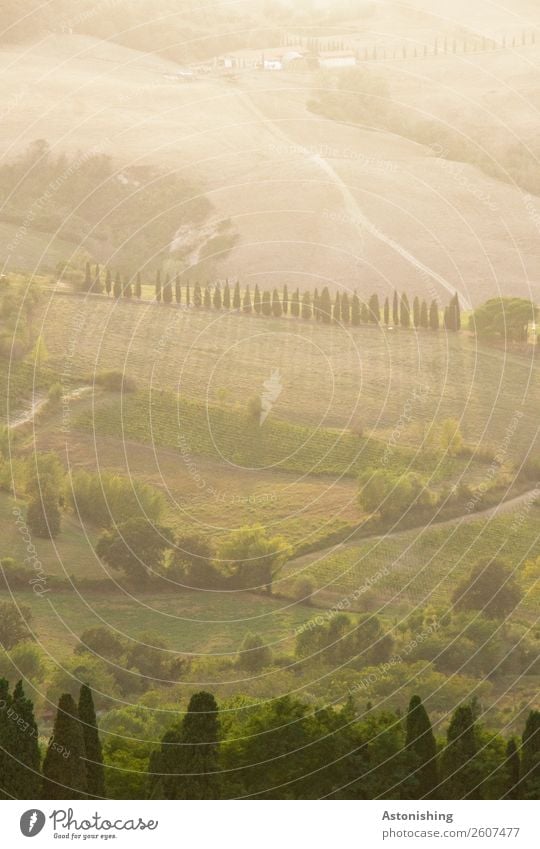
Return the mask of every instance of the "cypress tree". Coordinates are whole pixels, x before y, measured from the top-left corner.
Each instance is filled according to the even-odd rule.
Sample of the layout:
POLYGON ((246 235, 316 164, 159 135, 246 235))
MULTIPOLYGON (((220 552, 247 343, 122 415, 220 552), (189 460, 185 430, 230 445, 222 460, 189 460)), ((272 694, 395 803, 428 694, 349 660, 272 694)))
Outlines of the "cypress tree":
POLYGON ((10 798, 11 794, 9 786, 10 764, 9 753, 9 741, 11 736, 9 725, 9 718, 11 706, 11 698, 8 681, 4 678, 0 678, 0 703, 4 706, 0 711, 0 799, 5 799, 10 798))
POLYGON ((350 320, 350 305, 348 295, 345 291, 341 298, 341 319, 343 323, 348 324, 350 320))
POLYGON ((130 299, 132 296, 132 289, 131 282, 128 278, 128 280, 123 288, 123 296, 126 298, 130 299))
POLYGON ((186 304, 188 308, 190 307, 191 303, 191 294, 189 281, 187 281, 186 288, 186 304))
POLYGON ((309 320, 312 315, 311 298, 309 290, 305 290, 302 301, 301 315, 303 319, 309 320))
POLYGON ((413 302, 413 323, 415 328, 418 328, 420 325, 420 303, 419 299, 416 295, 413 302))
POLYGON ((335 298, 333 309, 333 321, 337 323, 341 323, 341 299, 340 294, 341 293, 337 292, 335 298))
POLYGON ((426 330, 429 326, 428 310, 426 301, 422 300, 420 312, 420 326, 426 330))
POLYGON ((60 698, 52 736, 50 740, 43 764, 43 776, 42 799, 84 799, 87 787, 84 740, 83 734, 76 706, 70 694, 63 694, 60 698))
POLYGON ((181 304, 181 285, 179 275, 180 274, 176 273, 175 278, 175 300, 177 304, 181 304))
POLYGON ((472 710, 470 705, 461 705, 455 710, 447 731, 447 743, 442 755, 442 768, 443 782, 440 791, 441 799, 464 799, 474 788, 478 782, 478 778, 475 761, 477 750, 476 735, 472 710))
POLYGON ((192 696, 181 726, 170 730, 163 739, 161 749, 151 761, 151 770, 155 773, 162 773, 162 776, 154 776, 152 796, 156 798, 175 799, 198 799, 202 800, 219 799, 221 795, 221 782, 219 772, 219 750, 220 726, 217 704, 212 694, 203 691, 192 696))
POLYGON ((299 289, 297 288, 294 293, 292 297, 291 304, 291 316, 298 318, 300 314, 300 300, 299 289))
POLYGON ((40 758, 38 739, 38 731, 32 701, 25 696, 21 680, 14 687, 13 696, 9 697, 7 683, 0 682, 0 691, 4 703, 0 724, 5 723, 4 733, 0 732, 0 743, 4 750, 0 755, 3 768, 0 772, 0 785, 10 797, 17 799, 26 799, 39 798, 41 789, 40 758))
POLYGON ((282 308, 278 292, 276 288, 274 288, 272 296, 272 312, 274 316, 278 318, 282 316, 282 308))
POLYGON ((506 789, 505 798, 514 799, 519 798, 521 765, 520 767, 520 757, 517 745, 515 739, 511 738, 507 743, 505 757, 506 789))
POLYGON ((436 300, 432 300, 430 307, 429 316, 429 327, 433 330, 438 330, 440 322, 439 321, 439 308, 436 300))
POLYGON ((454 330, 459 331, 461 328, 461 310, 458 293, 456 292, 454 296, 454 330))
POLYGON ((251 296, 250 292, 249 285, 246 285, 243 301, 243 312, 247 314, 252 313, 252 307, 251 296))
POLYGON ((86 261, 85 269, 84 290, 89 293, 92 289, 92 279, 90 261, 86 261))
POLYGON ((385 326, 389 326, 390 309, 389 304, 389 300, 387 296, 385 299, 383 310, 383 321, 385 326))
POLYGON ((443 318, 443 325, 444 329, 448 330, 450 329, 451 319, 450 314, 449 307, 445 307, 444 309, 443 318))
POLYGON ((438 782, 437 769, 437 747, 430 720, 419 696, 413 696, 410 701, 406 721, 406 748, 414 753, 418 766, 415 771, 415 777, 417 781, 419 798, 429 798, 436 787, 438 782))
POLYGON ((112 290, 112 277, 111 272, 109 268, 107 268, 106 272, 105 287, 107 295, 111 295, 110 294, 112 290))
POLYGON ((399 324, 399 304, 397 290, 395 290, 393 295, 392 316, 392 321, 394 326, 397 327, 399 324))
POLYGON ((222 298, 221 289, 219 285, 220 284, 216 284, 214 291, 213 300, 213 305, 216 310, 221 310, 222 306, 222 298))
POLYGON ((102 293, 101 275, 99 263, 95 265, 94 279, 92 288, 94 292, 98 293, 102 293))
POLYGON ((321 317, 320 310, 320 298, 317 287, 314 292, 312 301, 313 305, 313 314, 316 320, 316 321, 320 321, 321 317))
POLYGON ((235 285, 233 297, 233 309, 239 310, 241 305, 240 286, 238 280, 235 285))
POLYGON ((202 305, 202 299, 201 288, 199 282, 196 282, 194 289, 194 295, 193 300, 195 308, 200 308, 202 305))
POLYGON ((157 302, 161 302, 162 296, 161 275, 161 271, 158 269, 156 273, 155 288, 155 298, 157 302))
POLYGON ((361 307, 361 311, 360 315, 361 323, 366 324, 369 322, 369 312, 367 304, 364 302, 362 302, 361 307))
POLYGON ((379 300, 377 294, 373 294, 370 298, 369 303, 369 318, 370 322, 378 324, 380 323, 380 309, 379 300))
POLYGON ((120 298, 122 294, 123 289, 120 274, 119 272, 116 272, 114 284, 113 289, 113 294, 116 299, 120 298))
POLYGON ((205 287, 204 294, 204 308, 206 309, 210 309, 212 305, 212 301, 211 292, 209 284, 208 283, 205 287))
POLYGON ((261 310, 263 316, 268 317, 271 315, 272 311, 271 297, 269 291, 265 290, 262 297, 261 310))
POLYGON ((254 300, 253 304, 254 306, 254 310, 257 315, 260 315, 262 307, 260 291, 257 283, 254 291, 254 300))
POLYGON ((142 285, 140 272, 137 272, 136 280, 135 285, 135 293, 136 297, 140 300, 142 296, 142 285))
POLYGON ((359 326, 361 319, 361 311, 360 302, 357 293, 355 292, 352 299, 351 310, 351 324, 354 326, 359 326))
POLYGON ((522 737, 521 754, 521 762, 520 799, 540 799, 540 710, 531 710, 528 715, 522 737))
POLYGON ((282 303, 282 310, 284 315, 288 315, 289 305, 289 298, 287 284, 284 284, 283 288, 282 303))
POLYGON ((230 309, 231 303, 230 289, 229 285, 228 280, 226 280, 223 295, 223 307, 226 309, 230 309))
POLYGON ((97 726, 97 722, 92 692, 88 684, 82 684, 80 691, 78 706, 78 713, 81 724, 85 750, 86 766, 87 793, 91 796, 105 797, 105 789, 104 770, 102 752, 97 726))
POLYGON ((321 292, 320 303, 319 307, 323 323, 328 324, 330 323, 332 316, 332 306, 330 294, 328 288, 325 286, 321 292))
POLYGON ((409 301, 407 296, 404 292, 401 297, 400 320, 401 326, 405 328, 410 328, 410 308, 409 301))

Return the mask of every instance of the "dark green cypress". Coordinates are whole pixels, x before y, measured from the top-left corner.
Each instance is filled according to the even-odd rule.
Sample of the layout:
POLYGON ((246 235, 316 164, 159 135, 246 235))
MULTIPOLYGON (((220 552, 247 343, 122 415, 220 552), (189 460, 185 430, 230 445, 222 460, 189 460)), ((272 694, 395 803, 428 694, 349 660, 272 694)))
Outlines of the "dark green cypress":
POLYGON ((186 288, 186 303, 187 307, 190 307, 191 303, 191 296, 190 285, 189 281, 187 281, 186 288))
POLYGON ((111 295, 110 294, 112 290, 112 277, 111 272, 109 268, 107 268, 106 272, 105 287, 107 295, 111 295))
POLYGON ((429 316, 429 325, 432 330, 438 330, 440 325, 439 314, 439 309, 438 304, 436 300, 432 300, 430 307, 429 316))
POLYGON ((213 301, 213 305, 216 310, 221 310, 222 306, 222 296, 221 289, 218 282, 214 290, 213 301))
POLYGON ((352 299, 351 310, 351 324, 354 326, 359 326, 361 321, 361 310, 360 301, 356 292, 355 292, 352 299))
POLYGON ((316 321, 320 321, 321 317, 320 312, 320 298, 317 287, 314 291, 312 303, 313 303, 313 315, 316 321))
POLYGON ((289 305, 289 298, 287 284, 284 284, 283 288, 282 303, 282 310, 284 315, 288 315, 289 305))
POLYGON ((350 305, 348 295, 345 291, 341 298, 341 320, 344 324, 348 324, 350 320, 350 305))
POLYGON ((233 309, 239 310, 241 305, 240 285, 238 280, 235 285, 233 297, 233 309))
POLYGON ((113 289, 113 294, 116 299, 120 298, 122 294, 123 287, 122 286, 121 277, 119 272, 116 272, 114 284, 113 289))
POLYGON ((177 304, 181 304, 181 284, 179 275, 178 272, 175 276, 175 300, 177 304))
POLYGON ((395 290, 393 295, 392 316, 392 321, 394 326, 396 327, 400 324, 399 317, 399 304, 397 290, 395 290))
POLYGON ((169 273, 167 273, 164 287, 163 288, 163 302, 167 304, 171 304, 173 299, 172 286, 169 273))
POLYGON ((380 309, 379 300, 377 294, 373 294, 370 298, 369 303, 369 321, 373 323, 380 324, 380 309))
POLYGON ((520 799, 540 799, 540 710, 531 710, 528 715, 522 737, 521 754, 521 762, 520 799))
POLYGON ((302 319, 309 320, 312 315, 311 298, 309 290, 306 290, 303 295, 301 313, 302 319))
POLYGON ((60 698, 52 736, 50 740, 43 764, 43 776, 42 799, 81 799, 85 797, 87 786, 84 739, 77 708, 70 694, 63 694, 60 698))
POLYGON ((105 785, 103 759, 97 724, 96 715, 91 688, 86 684, 82 684, 80 691, 78 709, 79 718, 81 723, 85 749, 87 790, 88 796, 103 798, 105 794, 105 785))
POLYGON ((261 311, 263 316, 268 317, 272 314, 271 296, 269 291, 265 290, 263 293, 261 305, 261 311))
POLYGON ((94 278, 92 287, 92 291, 96 293, 102 293, 101 275, 99 263, 95 265, 94 278))
POLYGON ((202 305, 202 297, 201 288, 199 282, 195 283, 193 301, 195 308, 200 308, 202 305))
POLYGON ((300 298, 299 289, 297 288, 293 294, 291 302, 291 316, 298 318, 300 314, 300 298))
POLYGON ((418 328, 420 325, 420 303, 419 299, 416 295, 413 302, 413 323, 415 328, 418 328))
POLYGON ((420 312, 420 326, 426 330, 429 326, 428 310, 426 301, 422 300, 420 312))
POLYGON ((520 757, 517 745, 515 739, 511 738, 508 742, 506 747, 505 760, 506 788, 505 798, 514 799, 519 798, 520 782, 520 757))
POLYGON ((366 324, 369 322, 369 310, 367 304, 364 302, 362 302, 361 307, 360 317, 361 323, 366 324))
POLYGON ((244 294, 243 301, 243 305, 242 305, 244 313, 248 314, 252 312, 252 307, 251 296, 250 292, 249 285, 247 285, 244 294))
POLYGON ((319 307, 323 323, 329 324, 332 318, 332 306, 330 294, 328 289, 329 288, 325 286, 321 292, 320 303, 319 307))
POLYGON ((92 289, 92 279, 90 262, 88 260, 86 263, 85 269, 84 290, 89 293, 92 289))
POLYGON ((9 720, 11 705, 11 698, 8 681, 4 678, 0 678, 0 799, 6 799, 11 797, 11 793, 9 787, 10 766, 9 749, 10 731, 9 720))
POLYGON ((437 747, 430 720, 419 696, 411 697, 406 720, 406 748, 414 754, 417 764, 415 776, 419 798, 430 798, 438 783, 437 764, 437 747))
POLYGON ((383 310, 383 321, 385 326, 389 326, 390 309, 388 297, 386 297, 385 300, 383 310))
POLYGON ((223 307, 226 309, 230 309, 231 303, 230 289, 229 285, 228 280, 226 280, 223 293, 223 307))
POLYGON ((161 275, 161 271, 158 269, 156 273, 155 288, 155 297, 156 301, 161 302, 162 296, 161 275))
POLYGON ((337 292, 335 298, 333 309, 333 320, 336 324, 341 322, 341 297, 339 292, 337 292))
POLYGON ((254 311, 257 315, 261 315, 262 304, 261 299, 260 291, 257 283, 255 286, 253 303, 254 311))
POLYGON ((472 710, 470 705, 461 705, 454 712, 447 731, 447 744, 442 753, 442 774, 443 780, 439 796, 444 799, 465 799, 479 782, 475 761, 477 750, 476 735, 472 710))
POLYGON ((136 277, 135 288, 135 293, 136 297, 140 300, 142 296, 142 285, 140 272, 138 272, 136 277))
POLYGON ((405 328, 409 328, 411 320, 410 312, 410 308, 409 301, 407 296, 404 292, 401 297, 400 314, 400 320, 401 326, 405 328))
POLYGON ((210 288, 209 284, 207 284, 204 291, 204 299, 203 303, 205 309, 210 309, 212 305, 212 301, 210 288))
POLYGON ((274 317, 278 318, 282 316, 282 308, 278 292, 276 288, 274 288, 272 296, 272 313, 274 317))

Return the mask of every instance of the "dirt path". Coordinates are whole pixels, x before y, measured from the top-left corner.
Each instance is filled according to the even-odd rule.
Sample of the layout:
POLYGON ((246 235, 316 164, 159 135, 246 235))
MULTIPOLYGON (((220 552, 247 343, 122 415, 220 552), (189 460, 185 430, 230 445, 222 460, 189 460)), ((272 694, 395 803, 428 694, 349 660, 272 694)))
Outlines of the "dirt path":
POLYGON ((288 562, 287 567, 305 565, 327 554, 337 552, 367 542, 395 538, 416 531, 432 528, 441 529, 488 519, 513 512, 521 506, 527 504, 536 492, 536 497, 540 499, 540 491, 535 488, 502 502, 495 506, 442 521, 434 521, 426 525, 421 525, 384 534, 365 536, 357 536, 353 533, 350 539, 345 542, 309 553, 293 559, 288 562))

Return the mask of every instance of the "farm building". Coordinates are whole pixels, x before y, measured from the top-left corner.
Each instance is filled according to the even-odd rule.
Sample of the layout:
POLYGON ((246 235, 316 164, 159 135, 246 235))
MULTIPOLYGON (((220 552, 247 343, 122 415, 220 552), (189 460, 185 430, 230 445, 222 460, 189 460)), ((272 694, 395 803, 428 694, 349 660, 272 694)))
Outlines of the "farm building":
POLYGON ((355 53, 348 51, 337 51, 333 52, 329 52, 321 53, 319 57, 319 64, 321 68, 331 69, 352 67, 356 65, 357 61, 355 53))
POLYGON ((271 71, 282 70, 291 70, 295 67, 301 66, 305 61, 305 54, 294 50, 289 50, 282 53, 273 53, 267 56, 263 54, 261 63, 262 69, 271 71))

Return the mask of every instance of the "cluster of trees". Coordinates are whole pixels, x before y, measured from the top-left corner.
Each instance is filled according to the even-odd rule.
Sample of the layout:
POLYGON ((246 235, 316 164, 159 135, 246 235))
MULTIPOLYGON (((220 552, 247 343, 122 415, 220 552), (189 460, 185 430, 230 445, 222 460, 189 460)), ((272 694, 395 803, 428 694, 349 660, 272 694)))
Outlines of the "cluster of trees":
POLYGON ((151 755, 148 771, 148 797, 156 799, 212 799, 241 797, 293 799, 330 798, 368 799, 375 798, 429 799, 500 798, 540 798, 540 711, 530 711, 521 740, 504 740, 486 731, 476 720, 474 704, 460 705, 453 714, 444 740, 438 744, 428 715, 419 696, 412 697, 404 721, 393 713, 368 710, 360 718, 351 699, 341 710, 326 708, 313 709, 289 696, 257 705, 242 705, 240 727, 231 729, 231 720, 221 722, 215 697, 206 691, 193 695, 184 718, 165 733, 160 747, 151 755))
MULTIPOLYGON (((308 320, 312 318, 323 323, 336 323, 357 326, 364 324, 379 324, 407 328, 411 327, 438 330, 441 324, 440 307, 435 299, 429 304, 416 296, 411 303, 406 293, 399 295, 395 291, 392 299, 386 297, 382 305, 377 294, 371 295, 367 302, 362 302, 356 293, 338 292, 332 297, 328 287, 313 292, 306 290, 302 294, 298 288, 289 293, 286 283, 281 292, 276 288, 272 290, 260 290, 257 283, 252 293, 249 284, 242 291, 238 281, 231 287, 228 282, 211 284, 201 287, 200 283, 182 285, 179 274, 172 279, 169 273, 163 279, 161 271, 157 271, 154 287, 155 301, 167 304, 184 304, 188 307, 222 310, 230 309, 275 318, 287 315, 308 320)), ((85 291, 104 292, 117 298, 142 298, 143 288, 141 274, 137 273, 134 278, 123 279, 119 271, 113 276, 108 268, 103 281, 99 265, 93 269, 87 262, 84 286, 85 291)), ((461 313, 458 295, 455 294, 443 312, 442 326, 448 330, 458 331, 461 327, 461 313)))
POLYGON ((500 297, 489 300, 474 311, 469 320, 469 328, 480 337, 489 340, 513 341, 522 343, 527 341, 530 327, 536 325, 538 314, 538 307, 528 299, 505 297, 500 297))
POLYGON ((68 692, 60 697, 54 727, 42 762, 39 741, 39 735, 32 701, 26 696, 21 680, 16 685, 11 693, 6 679, 2 678, 0 682, 0 798, 11 799, 65 799, 103 798, 105 794, 105 777, 101 747, 92 692, 85 683, 80 688, 78 704, 68 692))
POLYGON ((261 525, 243 527, 232 532, 222 540, 216 549, 203 537, 192 535, 176 536, 172 529, 143 518, 134 518, 103 532, 96 545, 96 553, 111 569, 120 570, 136 584, 145 585, 154 577, 159 576, 180 587, 192 589, 244 589, 271 594, 274 577, 293 553, 285 538, 278 535, 270 536, 261 525))

